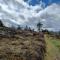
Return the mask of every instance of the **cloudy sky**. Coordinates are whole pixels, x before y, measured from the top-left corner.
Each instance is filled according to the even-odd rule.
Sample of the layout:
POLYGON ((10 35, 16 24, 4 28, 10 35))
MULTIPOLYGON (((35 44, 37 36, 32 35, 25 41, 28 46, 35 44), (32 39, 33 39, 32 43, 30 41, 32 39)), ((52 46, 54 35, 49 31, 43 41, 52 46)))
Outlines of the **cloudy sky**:
POLYGON ((52 30, 57 31, 55 30, 60 30, 60 0, 0 0, 0 18, 4 24, 5 26, 9 27, 13 25, 16 26, 20 24, 22 26, 28 25, 29 26, 32 28, 36 29, 36 26, 37 22, 41 21, 42 25, 43 23, 43 28, 46 29, 52 30))

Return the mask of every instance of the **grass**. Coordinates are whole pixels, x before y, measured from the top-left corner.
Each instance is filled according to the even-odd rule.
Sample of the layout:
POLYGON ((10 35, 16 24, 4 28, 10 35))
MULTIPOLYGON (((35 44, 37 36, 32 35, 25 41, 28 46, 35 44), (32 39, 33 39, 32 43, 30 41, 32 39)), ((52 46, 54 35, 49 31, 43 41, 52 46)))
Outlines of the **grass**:
MULTIPOLYGON (((0 37, 0 60, 43 60, 44 59, 45 47, 45 42, 44 37, 41 37, 40 34, 37 34, 33 35, 33 33, 25 31, 21 31, 23 32, 19 34, 16 34, 14 38, 10 37, 12 38, 8 37, 10 38, 3 36, 4 37, 0 37), (27 32, 27 33, 26 34, 26 32, 27 32)), ((34 33, 36 33, 35 31, 34 33)))
POLYGON ((55 46, 56 47, 57 47, 60 52, 60 41, 56 39, 54 40, 52 40, 52 42, 55 46))
POLYGON ((60 60, 60 40, 54 38, 48 37, 45 35, 45 41, 46 39, 47 48, 46 46, 47 51, 46 55, 45 60, 60 60))

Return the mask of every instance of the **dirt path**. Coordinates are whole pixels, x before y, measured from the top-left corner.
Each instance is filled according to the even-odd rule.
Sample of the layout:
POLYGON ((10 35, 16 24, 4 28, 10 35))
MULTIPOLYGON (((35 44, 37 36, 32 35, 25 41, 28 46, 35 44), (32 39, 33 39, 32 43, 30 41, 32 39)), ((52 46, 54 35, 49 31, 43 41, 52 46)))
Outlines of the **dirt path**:
POLYGON ((60 60, 60 50, 59 49, 60 45, 60 41, 52 38, 50 36, 49 39, 46 35, 45 38, 47 46, 47 49, 46 47, 47 51, 46 55, 45 60, 60 60))

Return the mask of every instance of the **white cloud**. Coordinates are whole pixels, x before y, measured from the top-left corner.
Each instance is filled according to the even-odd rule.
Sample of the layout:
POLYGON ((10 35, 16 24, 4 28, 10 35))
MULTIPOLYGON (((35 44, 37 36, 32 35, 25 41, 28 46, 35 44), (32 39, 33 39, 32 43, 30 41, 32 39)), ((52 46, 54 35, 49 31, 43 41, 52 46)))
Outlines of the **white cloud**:
POLYGON ((5 19, 6 25, 9 25, 13 23, 15 24, 19 24, 24 25, 25 24, 26 25, 27 24, 32 27, 36 28, 36 27, 35 23, 36 25, 38 21, 41 20, 41 22, 45 25, 42 27, 50 29, 55 29, 55 28, 59 29, 60 25, 59 21, 60 23, 60 5, 56 4, 53 3, 53 4, 44 9, 43 8, 45 4, 42 2, 39 3, 41 4, 34 6, 29 6, 29 4, 25 2, 23 1, 25 0, 0 0, 0 18, 3 19, 3 22, 5 19), (43 3, 43 7, 42 5, 43 3), (2 3, 3 3, 3 4, 2 5, 2 3), (7 22, 8 22, 8 23, 7 24, 7 22), (9 24, 9 22, 10 22, 10 23, 9 24), (56 25, 56 26, 55 27, 55 25, 56 25))
MULTIPOLYGON (((13 20, 10 21, 13 21, 13 20, 17 21, 18 23, 22 24, 23 23, 27 22, 29 17, 34 17, 37 14, 36 10, 40 7, 42 7, 38 5, 38 6, 33 7, 33 6, 29 6, 30 5, 23 1, 23 0, 9 0, 8 2, 7 0, 2 0, 0 1, 0 7, 1 7, 2 12, 0 12, 2 14, 5 16, 5 12, 7 14, 7 17, 5 19, 7 19, 9 15, 9 18, 13 18, 13 20), (25 18, 24 20, 21 18, 21 14, 25 18), (1 2, 3 2, 3 4, 1 2), (5 3, 5 2, 7 2, 5 3), (7 4, 6 4, 7 3, 7 4)), ((2 19, 3 19, 3 18, 2 19)))
POLYGON ((59 29, 60 31, 60 5, 53 3, 53 4, 49 6, 43 10, 39 12, 36 16, 40 16, 38 17, 43 20, 44 18, 45 20, 45 24, 48 26, 45 26, 49 28, 50 26, 50 28, 59 29))

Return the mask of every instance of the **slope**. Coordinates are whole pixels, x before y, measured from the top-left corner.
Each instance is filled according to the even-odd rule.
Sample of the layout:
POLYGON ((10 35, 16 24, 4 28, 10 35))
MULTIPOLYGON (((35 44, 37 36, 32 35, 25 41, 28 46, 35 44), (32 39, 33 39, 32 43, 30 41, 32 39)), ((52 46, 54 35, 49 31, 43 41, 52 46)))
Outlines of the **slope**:
POLYGON ((0 60, 43 60, 44 59, 45 47, 46 47, 45 44, 44 35, 40 34, 36 32, 32 32, 23 30, 18 30, 20 31, 16 30, 16 33, 14 30, 13 32, 8 29, 7 28, 7 32, 6 29, 1 31, 0 32, 1 33, 3 32, 4 34, 1 34, 0 35, 0 60), (15 32, 15 34, 12 33, 15 32), (4 33, 4 32, 5 32, 6 33, 4 33), (10 32, 10 33, 9 34, 9 32, 10 32), (7 33, 8 33, 8 34, 7 35, 7 33), (11 36, 12 35, 14 36, 11 36))

